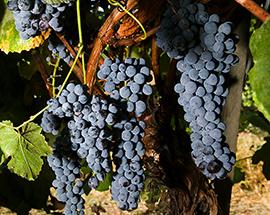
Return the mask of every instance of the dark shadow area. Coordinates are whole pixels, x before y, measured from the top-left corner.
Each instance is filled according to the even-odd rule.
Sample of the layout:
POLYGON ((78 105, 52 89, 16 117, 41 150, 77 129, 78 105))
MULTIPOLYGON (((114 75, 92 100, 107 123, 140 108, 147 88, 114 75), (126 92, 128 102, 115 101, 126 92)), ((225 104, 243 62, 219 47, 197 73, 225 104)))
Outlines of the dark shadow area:
POLYGON ((215 180, 214 184, 215 188, 215 193, 217 194, 217 198, 219 203, 218 214, 221 215, 225 215, 230 214, 230 204, 232 188, 233 184, 229 177, 225 178, 227 179, 221 180, 215 180))
POLYGON ((263 169, 262 171, 267 180, 270 180, 270 155, 269 157, 270 149, 270 137, 267 137, 265 138, 266 142, 260 149, 256 151, 252 158, 252 162, 253 164, 257 164, 261 161, 263 161, 263 169))
POLYGON ((0 0, 0 24, 3 19, 5 12, 6 7, 4 1, 5 0, 0 0))
POLYGON ((12 173, 5 168, 0 169, 0 205, 8 208, 15 212, 19 215, 24 215, 29 214, 29 210, 32 208, 40 209, 43 208, 47 211, 47 202, 49 194, 49 190, 53 179, 53 173, 46 163, 43 167, 42 171, 39 176, 35 181, 28 181, 12 173))

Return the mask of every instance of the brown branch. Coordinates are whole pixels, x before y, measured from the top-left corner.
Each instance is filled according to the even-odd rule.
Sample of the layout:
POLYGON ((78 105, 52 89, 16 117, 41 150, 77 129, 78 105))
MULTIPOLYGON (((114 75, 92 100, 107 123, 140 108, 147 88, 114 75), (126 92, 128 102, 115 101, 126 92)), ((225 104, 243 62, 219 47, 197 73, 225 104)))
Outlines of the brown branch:
POLYGON ((152 66, 155 77, 155 79, 158 79, 160 70, 159 60, 160 54, 160 50, 157 45, 156 40, 156 39, 154 36, 152 39, 152 52, 151 56, 152 62, 152 66))
MULTIPOLYGON (((100 56, 105 44, 109 44, 109 40, 111 40, 113 36, 114 32, 113 28, 118 22, 125 14, 126 13, 121 12, 116 8, 115 8, 106 20, 100 29, 96 39, 95 39, 92 51, 89 58, 87 65, 87 82, 89 89, 90 93, 92 93, 94 84, 95 82, 96 71, 99 61, 100 56)), ((127 8, 128 10, 135 6, 136 4, 136 0, 132 0, 128 2, 127 8)))
MULTIPOLYGON (((141 35, 131 40, 130 39, 124 40, 129 36, 131 37, 135 31, 137 31, 139 27, 138 23, 129 17, 125 12, 121 12, 117 9, 114 9, 113 11, 106 20, 103 25, 100 29, 96 39, 95 39, 92 51, 89 58, 87 65, 87 82, 89 89, 90 93, 92 93, 95 80, 96 71, 101 52, 106 44, 118 46, 123 45, 130 45, 140 42, 142 37, 141 35), (118 23, 123 17, 122 24, 118 23), (122 42, 118 42, 119 39, 122 42), (118 26, 118 30, 116 29, 118 26)), ((136 17, 144 24, 156 18, 156 14, 151 12, 156 11, 160 11, 161 5, 164 0, 159 1, 157 5, 155 0, 146 1, 134 0, 129 0, 127 3, 127 10, 131 11, 135 8, 138 9, 138 13, 136 13, 136 17), (154 5, 156 10, 150 7, 154 5), (148 7, 143 7, 145 3, 148 7)), ((157 29, 153 28, 148 32, 148 36, 153 35, 157 29)))
MULTIPOLYGON (((142 34, 134 38, 124 38, 119 40, 112 44, 112 45, 116 47, 117 46, 131 46, 136 44, 142 41, 143 41, 143 37, 144 35, 142 34)), ((154 35, 157 31, 159 27, 159 26, 153 28, 147 32, 146 37, 148 38, 154 35)))
POLYGON ((37 65, 42 78, 45 85, 50 97, 52 97, 52 86, 49 82, 48 79, 49 81, 49 76, 46 69, 44 65, 44 63, 39 53, 37 52, 36 51, 33 55, 33 58, 37 65))
POLYGON ((263 22, 264 22, 269 18, 270 14, 254 2, 255 1, 249 0, 234 0, 241 5, 249 11, 255 16, 263 22))
MULTIPOLYGON (((165 0, 158 0, 160 1, 152 0, 148 0, 146 1, 138 1, 138 3, 136 9, 137 12, 132 14, 140 21, 141 24, 145 26, 153 20, 155 20, 159 14, 162 10, 162 6, 165 2, 165 0)), ((125 19, 117 31, 116 38, 120 39, 121 38, 129 37, 135 35, 133 34, 139 30, 140 30, 140 26, 138 24, 134 19, 129 16, 126 16, 125 19)))
MULTIPOLYGON (((77 54, 73 48, 69 43, 64 36, 65 35, 58 34, 60 33, 56 33, 57 36, 62 42, 74 58, 75 58, 77 54)), ((73 71, 81 83, 83 83, 84 79, 83 80, 82 68, 82 64, 80 60, 78 58, 77 62, 78 66, 76 64, 75 66, 73 70, 73 71)), ((73 60, 71 60, 68 65, 70 66, 68 67, 71 67, 73 63, 73 60)))
MULTIPOLYGON (((76 53, 73 48, 69 43, 64 36, 64 35, 59 34, 61 33, 56 33, 57 37, 61 40, 65 47, 66 47, 73 57, 74 58, 75 58, 77 54, 76 53)), ((80 60, 78 58, 77 63, 81 69, 82 71, 82 64, 80 60)))

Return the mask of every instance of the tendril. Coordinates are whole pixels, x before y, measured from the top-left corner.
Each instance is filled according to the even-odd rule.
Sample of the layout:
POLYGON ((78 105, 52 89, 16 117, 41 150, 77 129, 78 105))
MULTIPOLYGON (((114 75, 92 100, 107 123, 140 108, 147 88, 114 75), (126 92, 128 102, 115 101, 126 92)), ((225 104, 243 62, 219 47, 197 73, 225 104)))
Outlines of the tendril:
POLYGON ((119 7, 120 8, 134 20, 136 21, 141 28, 144 34, 144 36, 140 39, 145 40, 147 38, 147 34, 145 29, 141 22, 128 10, 119 2, 115 0, 108 0, 108 2, 112 5, 116 7, 119 7))

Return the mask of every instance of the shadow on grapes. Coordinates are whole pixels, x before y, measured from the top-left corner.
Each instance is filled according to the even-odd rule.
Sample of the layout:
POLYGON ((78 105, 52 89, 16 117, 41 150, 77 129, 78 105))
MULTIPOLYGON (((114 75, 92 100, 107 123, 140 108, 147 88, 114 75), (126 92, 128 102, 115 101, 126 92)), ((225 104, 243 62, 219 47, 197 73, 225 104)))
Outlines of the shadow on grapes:
POLYGON ((43 208, 49 212, 49 210, 47 206, 47 202, 50 190, 51 183, 53 179, 53 174, 48 166, 49 165, 44 165, 41 173, 39 177, 34 181, 28 181, 14 174, 9 171, 4 167, 0 169, 0 191, 1 189, 0 198, 0 205, 8 208, 15 212, 19 215, 24 215, 29 214, 29 211, 33 208, 39 209, 43 208))
POLYGON ((261 161, 263 161, 263 169, 262 171, 267 180, 270 180, 270 158, 269 154, 270 150, 270 137, 267 137, 265 138, 266 142, 260 149, 256 151, 252 158, 252 162, 253 164, 257 164, 261 161))

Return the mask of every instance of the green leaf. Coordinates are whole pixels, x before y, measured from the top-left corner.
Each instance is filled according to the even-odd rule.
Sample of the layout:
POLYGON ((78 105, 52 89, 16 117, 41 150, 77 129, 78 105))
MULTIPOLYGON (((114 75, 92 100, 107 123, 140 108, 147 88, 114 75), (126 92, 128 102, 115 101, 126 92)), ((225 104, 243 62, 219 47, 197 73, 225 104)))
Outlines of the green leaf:
POLYGON ((99 183, 99 185, 96 190, 101 192, 106 191, 108 190, 111 184, 112 180, 112 172, 110 172, 106 174, 105 180, 99 183))
POLYGON ((245 173, 242 168, 236 166, 234 169, 233 183, 235 184, 241 182, 239 181, 244 181, 245 179, 245 173))
POLYGON ((23 40, 21 39, 19 34, 15 27, 14 17, 13 16, 12 12, 5 8, 4 15, 1 22, 0 23, 0 50, 1 50, 7 54, 7 53, 11 52, 15 52, 19 53, 25 50, 25 51, 29 51, 29 50, 40 46, 49 35, 49 32, 45 32, 40 35, 28 40, 23 40))
POLYGON ((14 129, 12 122, 8 121, 4 121, 0 123, 0 148, 6 158, 11 158, 7 164, 8 169, 20 176, 25 178, 29 180, 35 180, 39 174, 43 165, 43 161, 41 157, 49 155, 51 151, 45 140, 45 137, 41 133, 41 128, 34 123, 29 123, 22 127, 20 132, 14 129))
POLYGON ((260 112, 262 112, 269 122, 270 120, 270 95, 269 91, 270 87, 270 48, 269 50, 270 44, 270 19, 267 20, 259 29, 255 30, 251 37, 250 42, 250 48, 254 61, 254 65, 249 74, 250 83, 253 92, 252 95, 254 101, 260 112))

